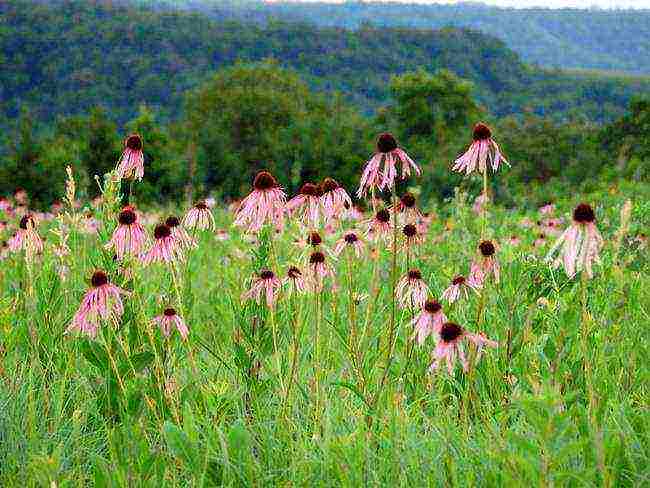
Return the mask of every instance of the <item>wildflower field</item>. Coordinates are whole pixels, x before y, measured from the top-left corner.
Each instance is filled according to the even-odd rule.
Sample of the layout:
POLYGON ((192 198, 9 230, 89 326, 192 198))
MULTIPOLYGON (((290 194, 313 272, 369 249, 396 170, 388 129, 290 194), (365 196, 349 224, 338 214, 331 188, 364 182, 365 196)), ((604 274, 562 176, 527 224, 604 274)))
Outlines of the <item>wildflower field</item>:
POLYGON ((649 482, 648 342, 650 298, 647 232, 650 221, 650 184, 622 182, 589 194, 566 194, 540 208, 503 208, 491 187, 507 167, 487 125, 477 124, 466 153, 448 167, 482 183, 478 196, 461 187, 445 203, 419 202, 416 185, 427 173, 390 134, 381 134, 367 163, 359 162, 359 189, 343 188, 333 179, 304 183, 298 195, 286 195, 272 174, 262 170, 253 180, 250 194, 229 205, 206 197, 190 207, 139 208, 138 185, 147 178, 139 135, 128 136, 116 168, 99 181, 103 196, 91 202, 77 201, 74 173, 69 169, 66 194, 49 213, 32 210, 24 190, 2 200, 3 265, 0 280, 0 486, 647 486, 649 482))

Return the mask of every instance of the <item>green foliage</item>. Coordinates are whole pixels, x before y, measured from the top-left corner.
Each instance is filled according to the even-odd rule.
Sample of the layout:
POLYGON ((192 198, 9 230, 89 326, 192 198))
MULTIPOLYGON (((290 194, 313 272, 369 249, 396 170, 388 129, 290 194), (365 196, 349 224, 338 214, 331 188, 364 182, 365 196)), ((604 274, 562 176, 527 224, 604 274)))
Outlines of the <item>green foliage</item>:
POLYGON ((281 69, 274 61, 250 65, 240 64, 223 70, 210 81, 188 95, 186 115, 183 125, 188 127, 198 167, 201 173, 197 177, 203 187, 218 188, 226 197, 236 197, 248 192, 253 178, 258 170, 267 169, 277 176, 284 187, 293 192, 302 182, 331 176, 348 185, 352 184, 360 162, 369 150, 363 145, 368 135, 368 124, 358 113, 342 104, 340 99, 327 100, 321 95, 312 93, 307 86, 295 73, 281 69))
MULTIPOLYGON (((39 120, 50 120, 59 115, 79 115, 99 104, 107 108, 112 119, 121 124, 136 116, 138 106, 143 103, 157 110, 163 119, 176 119, 186 90, 196 87, 214 71, 241 61, 260 61, 270 57, 280 60, 283 66, 293 68, 314 88, 320 91, 339 91, 363 109, 376 109, 389 98, 388 82, 391 76, 422 68, 430 72, 447 69, 475 84, 477 99, 495 115, 519 114, 526 107, 539 114, 561 118, 573 110, 602 121, 620 115, 632 96, 650 88, 649 80, 585 73, 575 74, 543 70, 523 64, 517 55, 496 38, 474 31, 446 27, 436 30, 363 26, 356 31, 274 22, 259 25, 231 21, 224 15, 212 20, 205 15, 127 3, 86 2, 81 0, 59 0, 43 3, 32 0, 11 0, 0 3, 0 54, 7 69, 2 72, 2 99, 0 111, 5 117, 16 118, 22 107, 29 106, 39 120)), ((380 6, 392 10, 396 7, 380 6)))
POLYGON ((373 2, 346 2, 339 4, 316 2, 296 2, 226 1, 204 0, 181 2, 174 0, 158 0, 162 4, 190 10, 197 10, 216 18, 229 17, 249 21, 266 22, 270 19, 281 19, 294 22, 308 22, 316 25, 356 29, 369 23, 379 26, 424 29, 438 29, 451 26, 475 29, 500 39, 527 62, 552 67, 598 70, 610 70, 650 74, 650 12, 646 9, 625 10, 597 9, 500 8, 472 2, 457 2, 452 5, 373 2))

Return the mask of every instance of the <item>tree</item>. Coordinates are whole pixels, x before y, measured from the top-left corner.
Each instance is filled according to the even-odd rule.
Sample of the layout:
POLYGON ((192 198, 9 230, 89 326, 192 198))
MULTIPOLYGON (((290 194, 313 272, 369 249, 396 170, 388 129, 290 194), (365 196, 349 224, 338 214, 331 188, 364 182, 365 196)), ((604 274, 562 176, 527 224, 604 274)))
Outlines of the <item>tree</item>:
POLYGON ((400 136, 404 139, 415 137, 433 138, 436 143, 443 143, 462 129, 466 129, 480 114, 480 110, 472 95, 473 85, 469 82, 458 77, 448 70, 440 70, 434 74, 420 70, 415 72, 409 72, 392 78, 390 84, 390 90, 394 103, 393 110, 395 115, 400 136))

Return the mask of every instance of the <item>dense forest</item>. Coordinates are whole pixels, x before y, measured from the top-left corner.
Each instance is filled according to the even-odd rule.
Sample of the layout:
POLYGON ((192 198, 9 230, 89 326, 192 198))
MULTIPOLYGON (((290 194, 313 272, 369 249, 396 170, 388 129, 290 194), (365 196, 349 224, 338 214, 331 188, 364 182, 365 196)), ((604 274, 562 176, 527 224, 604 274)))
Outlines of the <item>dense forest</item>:
POLYGON ((43 4, 26 0, 11 0, 0 3, 0 63, 4 67, 1 74, 0 113, 9 118, 16 118, 21 108, 28 107, 39 120, 50 120, 56 115, 79 114, 98 104, 104 105, 118 121, 123 122, 134 116, 140 103, 156 107, 165 119, 174 119, 180 109, 184 91, 197 86, 216 70, 239 61, 257 61, 275 57, 283 66, 295 69, 312 87, 320 91, 339 91, 364 111, 372 111, 386 103, 389 95, 388 82, 391 76, 418 69, 433 72, 443 67, 474 83, 476 98, 494 115, 501 116, 529 110, 540 115, 562 118, 574 112, 595 120, 608 120, 621 115, 634 94, 649 91, 650 80, 566 74, 527 66, 498 39, 475 31, 460 29, 422 30, 410 28, 389 29, 366 26, 354 31, 340 28, 315 28, 310 25, 272 22, 262 25, 226 20, 212 20, 201 14, 99 2, 56 0, 43 4))
POLYGON ((383 26, 429 29, 438 29, 450 26, 475 29, 503 40, 507 46, 519 54, 525 62, 551 67, 597 70, 611 70, 650 74, 650 10, 516 9, 508 9, 489 6, 475 2, 459 3, 451 5, 348 1, 344 3, 302 2, 263 2, 259 0, 248 0, 232 2, 220 0, 159 0, 162 4, 180 8, 200 11, 217 18, 244 19, 248 21, 265 22, 273 18, 291 21, 305 21, 320 26, 333 26, 355 29, 364 24, 383 26))
POLYGON ((450 28, 435 30, 363 26, 357 30, 285 22, 247 23, 226 18, 216 21, 201 13, 119 4, 56 0, 47 3, 13 0, 0 4, 0 164, 0 194, 22 187, 29 191, 34 205, 45 206, 62 195, 66 165, 72 164, 81 195, 97 195, 96 176, 111 170, 119 157, 125 135, 135 131, 143 137, 147 178, 138 188, 139 203, 212 195, 229 199, 245 193, 256 170, 270 168, 289 192, 296 191, 301 182, 331 176, 351 190, 358 181, 359 165, 372 153, 376 134, 389 129, 426 169, 427 179, 417 182, 416 192, 428 199, 450 198, 459 185, 474 192, 474 182, 448 171, 449 164, 467 145, 470 127, 478 120, 488 121, 513 165, 494 188, 502 204, 533 204, 560 194, 620 179, 649 179, 650 79, 578 75, 528 66, 498 39, 473 30, 450 28))

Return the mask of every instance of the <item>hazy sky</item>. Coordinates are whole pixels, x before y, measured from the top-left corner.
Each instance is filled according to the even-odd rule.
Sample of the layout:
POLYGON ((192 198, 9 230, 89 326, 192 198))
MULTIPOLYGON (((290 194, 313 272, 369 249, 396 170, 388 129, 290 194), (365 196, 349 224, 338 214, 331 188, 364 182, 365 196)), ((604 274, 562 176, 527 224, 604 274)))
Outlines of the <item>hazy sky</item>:
MULTIPOLYGON (((529 7, 561 8, 565 7, 582 8, 598 7, 601 8, 627 8, 650 9, 650 0, 480 0, 476 3, 483 3, 491 5, 506 7, 518 7, 522 8, 529 7)), ((463 0, 385 0, 388 1, 401 1, 407 3, 432 3, 449 4, 458 3, 463 0)), ((335 3, 346 1, 344 0, 319 0, 335 3)), ((380 0, 367 0, 370 1, 382 1, 380 0)), ((296 2, 301 0, 292 0, 296 2)), ((274 0, 266 0, 271 2, 274 0)))

